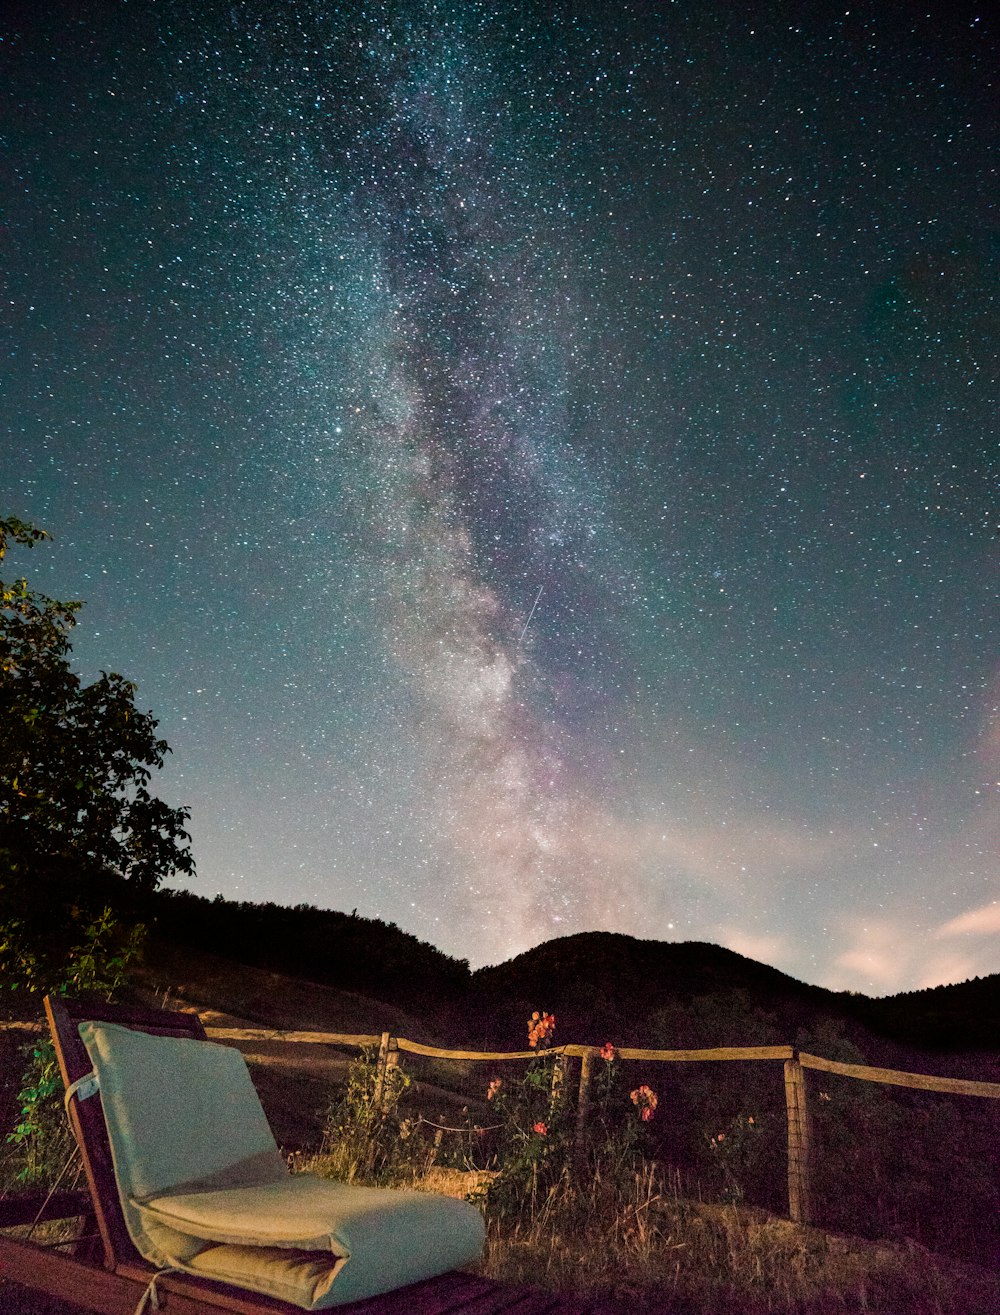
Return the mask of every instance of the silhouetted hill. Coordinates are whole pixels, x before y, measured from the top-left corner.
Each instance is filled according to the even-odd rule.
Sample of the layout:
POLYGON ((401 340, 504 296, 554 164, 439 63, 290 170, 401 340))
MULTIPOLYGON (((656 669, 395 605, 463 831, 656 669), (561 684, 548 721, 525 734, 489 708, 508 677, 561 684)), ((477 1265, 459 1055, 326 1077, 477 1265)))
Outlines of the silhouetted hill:
POLYGON ((316 907, 210 900, 188 892, 158 891, 147 915, 159 939, 212 952, 259 968, 359 993, 418 1014, 436 1032, 453 1040, 520 1049, 525 1044, 527 1016, 537 1008, 557 1014, 559 1041, 677 1048, 791 1043, 837 1058, 903 1067, 915 1063, 915 1051, 930 1056, 922 1068, 979 1077, 984 1052, 995 1052, 1000 1013, 1000 975, 881 999, 809 985, 728 949, 706 942, 661 942, 608 932, 582 933, 550 940, 508 961, 470 974, 467 961, 454 959, 390 923, 316 907), (953 1060, 968 1051, 968 1067, 953 1060))
POLYGON ((875 1030, 891 1036, 909 1045, 938 1051, 996 1050, 1000 1012, 1000 973, 874 1000, 863 997, 850 997, 846 1003, 848 1009, 875 1030))
POLYGON ((290 908, 272 903, 232 902, 217 896, 213 901, 186 891, 164 890, 153 895, 147 918, 160 940, 206 950, 249 965, 367 995, 432 1019, 446 1003, 464 994, 470 978, 466 960, 456 960, 390 923, 301 904, 290 908))
MULTIPOLYGON (((946 1070, 957 1074, 953 1056, 963 1051, 993 1051, 1000 1017, 1000 976, 881 999, 804 984, 778 970, 711 943, 642 940, 615 932, 581 933, 547 942, 499 965, 481 969, 471 976, 468 1011, 483 1041, 496 1046, 524 1046, 527 1016, 537 1008, 556 1014, 559 1040, 584 1043, 683 1048, 741 1045, 794 1044, 838 1059, 906 1067, 918 1052, 929 1054, 928 1072, 940 1067, 932 1053, 937 1050, 946 1070)), ((969 1056, 973 1071, 980 1073, 982 1054, 969 1056)))
POLYGON ((378 1035, 385 1031, 433 1045, 436 1038, 425 1025, 424 1018, 382 999, 236 961, 200 948, 176 944, 152 935, 145 942, 141 959, 129 967, 128 982, 142 1004, 190 1007, 237 1017, 242 1021, 236 1025, 286 1030, 378 1035))
POLYGON ((841 1014, 842 996, 795 980, 780 971, 710 943, 642 940, 614 932, 582 933, 548 941, 500 965, 484 968, 471 975, 470 1009, 491 1044, 524 1046, 525 1019, 533 1009, 545 1009, 557 1015, 560 1039, 595 1045, 611 1040, 620 1045, 661 1046, 769 1044, 772 1031, 778 1041, 787 1042, 819 1012, 841 1014), (684 1022, 683 1016, 695 1000, 715 999, 711 1018, 684 1022))

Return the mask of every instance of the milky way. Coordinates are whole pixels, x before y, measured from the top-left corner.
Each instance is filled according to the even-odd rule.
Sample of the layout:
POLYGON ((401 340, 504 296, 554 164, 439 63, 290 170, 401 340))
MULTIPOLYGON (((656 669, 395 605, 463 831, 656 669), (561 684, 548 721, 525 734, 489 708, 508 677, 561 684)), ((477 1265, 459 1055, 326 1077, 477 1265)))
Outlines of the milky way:
POLYGON ((751 17, 716 6, 243 3, 195 7, 168 2, 15 18, 4 27, 9 263, 4 471, 8 510, 49 527, 56 545, 19 565, 53 593, 89 599, 75 647, 84 668, 117 667, 136 680, 174 750, 163 791, 191 807, 200 892, 349 908, 389 919, 474 962, 495 961, 552 935, 601 927, 652 937, 717 940, 817 982, 881 991, 1000 969, 996 560, 995 249, 989 241, 993 34, 976 14, 930 18, 869 8, 808 18, 772 6, 751 17))

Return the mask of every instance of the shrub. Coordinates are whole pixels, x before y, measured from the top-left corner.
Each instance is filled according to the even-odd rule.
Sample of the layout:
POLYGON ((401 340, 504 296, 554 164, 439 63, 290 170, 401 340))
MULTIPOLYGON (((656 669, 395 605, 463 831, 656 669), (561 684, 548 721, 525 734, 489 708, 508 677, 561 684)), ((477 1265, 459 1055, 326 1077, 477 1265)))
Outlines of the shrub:
POLYGON ((413 1123, 400 1114, 400 1105, 411 1084, 409 1076, 397 1065, 379 1066, 377 1050, 367 1049, 348 1066, 346 1083, 328 1108, 319 1156, 311 1167, 326 1176, 348 1182, 358 1179, 377 1184, 393 1183, 412 1175, 411 1153, 418 1148, 412 1141, 413 1123))
MULTIPOLYGON (((52 1183, 75 1149, 63 1111, 61 1097, 62 1084, 52 1043, 47 1034, 23 1048, 27 1063, 18 1097, 20 1118, 6 1140, 15 1150, 15 1180, 22 1183, 52 1183)), ((70 953, 63 980, 55 985, 51 994, 70 997, 90 993, 109 999, 122 984, 127 966, 140 952, 146 929, 141 925, 127 929, 119 924, 110 908, 83 927, 81 943, 70 953)))

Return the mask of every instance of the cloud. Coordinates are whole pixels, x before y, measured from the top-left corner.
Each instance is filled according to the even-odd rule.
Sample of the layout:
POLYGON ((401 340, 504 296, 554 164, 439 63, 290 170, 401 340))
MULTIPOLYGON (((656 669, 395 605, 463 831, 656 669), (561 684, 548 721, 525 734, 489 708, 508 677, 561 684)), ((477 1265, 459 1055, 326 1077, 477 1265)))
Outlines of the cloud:
POLYGON ((986 935, 1000 933, 1000 900, 991 903, 957 916, 941 926, 935 935, 940 938, 964 935, 986 935))
POLYGON ((935 929, 927 929, 912 922, 902 912, 898 922, 882 919, 854 919, 843 924, 845 946, 834 958, 822 984, 832 989, 859 989, 888 994, 958 982, 995 971, 995 944, 993 940, 956 945, 954 939, 960 937, 994 937, 1000 930, 1000 905, 998 901, 959 915, 935 929))
POLYGON ((766 880, 785 875, 787 871, 819 866, 829 859, 831 851, 830 839, 813 836, 805 827, 779 826, 749 818, 711 827, 698 827, 670 821, 658 826, 649 826, 636 836, 637 848, 647 855, 671 864, 685 873, 713 887, 766 880))
POLYGON ((910 934, 898 925, 884 920, 868 920, 848 923, 847 930, 852 942, 845 950, 834 958, 831 973, 823 984, 834 990, 857 989, 860 984, 879 993, 888 994, 904 988, 908 983, 908 973, 911 948, 907 943, 910 934))
POLYGON ((792 948, 787 939, 781 936, 754 934, 733 926, 721 926, 715 931, 714 935, 719 944, 737 953, 766 964, 777 965, 792 958, 792 948))
POLYGON ((974 960, 961 954, 950 952, 931 955, 928 961, 921 966, 917 972, 912 989, 924 989, 964 981, 976 976, 979 969, 974 960))

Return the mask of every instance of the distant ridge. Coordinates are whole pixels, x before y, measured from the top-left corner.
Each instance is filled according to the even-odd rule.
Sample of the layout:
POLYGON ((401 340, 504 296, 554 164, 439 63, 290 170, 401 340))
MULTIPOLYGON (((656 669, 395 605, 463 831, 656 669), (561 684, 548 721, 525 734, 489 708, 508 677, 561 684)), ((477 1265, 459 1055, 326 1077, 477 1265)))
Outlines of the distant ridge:
POLYGON ((996 1052, 1000 1025, 1000 975, 880 999, 813 986, 731 950, 706 942, 649 940, 607 931, 579 933, 549 940, 505 962, 470 973, 469 966, 388 922, 302 904, 295 906, 210 899, 185 891, 160 891, 153 897, 147 916, 159 939, 213 952, 259 968, 360 993, 417 1014, 440 1036, 519 1049, 525 1040, 525 1020, 534 1008, 557 1013, 561 1041, 676 1047, 769 1044, 808 1044, 819 1028, 828 1040, 835 1033, 843 1038, 841 1058, 863 1054, 875 1063, 905 1063, 905 1051, 996 1052))
POLYGON ((1000 975, 879 999, 851 992, 837 992, 798 981, 781 971, 709 942, 644 940, 616 932, 580 933, 548 941, 504 963, 474 972, 470 989, 472 1009, 492 1044, 522 1043, 524 1009, 546 1009, 557 1014, 560 1038, 588 1044, 629 1044, 672 1048, 766 1044, 812 1045, 811 1036, 840 1034, 846 1051, 854 1048, 880 1063, 906 1063, 906 1052, 996 1051, 1000 1008, 1000 975))
POLYGON ((1000 972, 963 981, 872 1000, 850 998, 849 1003, 856 1015, 873 1027, 908 1044, 941 1051, 980 1050, 997 1052, 1000 1047, 1000 972))
POLYGON ((429 1017, 437 1014, 443 1004, 465 994, 470 976, 466 960, 457 960, 390 923, 333 910, 326 910, 303 904, 291 907, 277 904, 227 901, 220 896, 210 900, 187 891, 161 890, 152 897, 147 916, 156 935, 163 940, 212 952, 259 968, 360 993, 429 1017))

